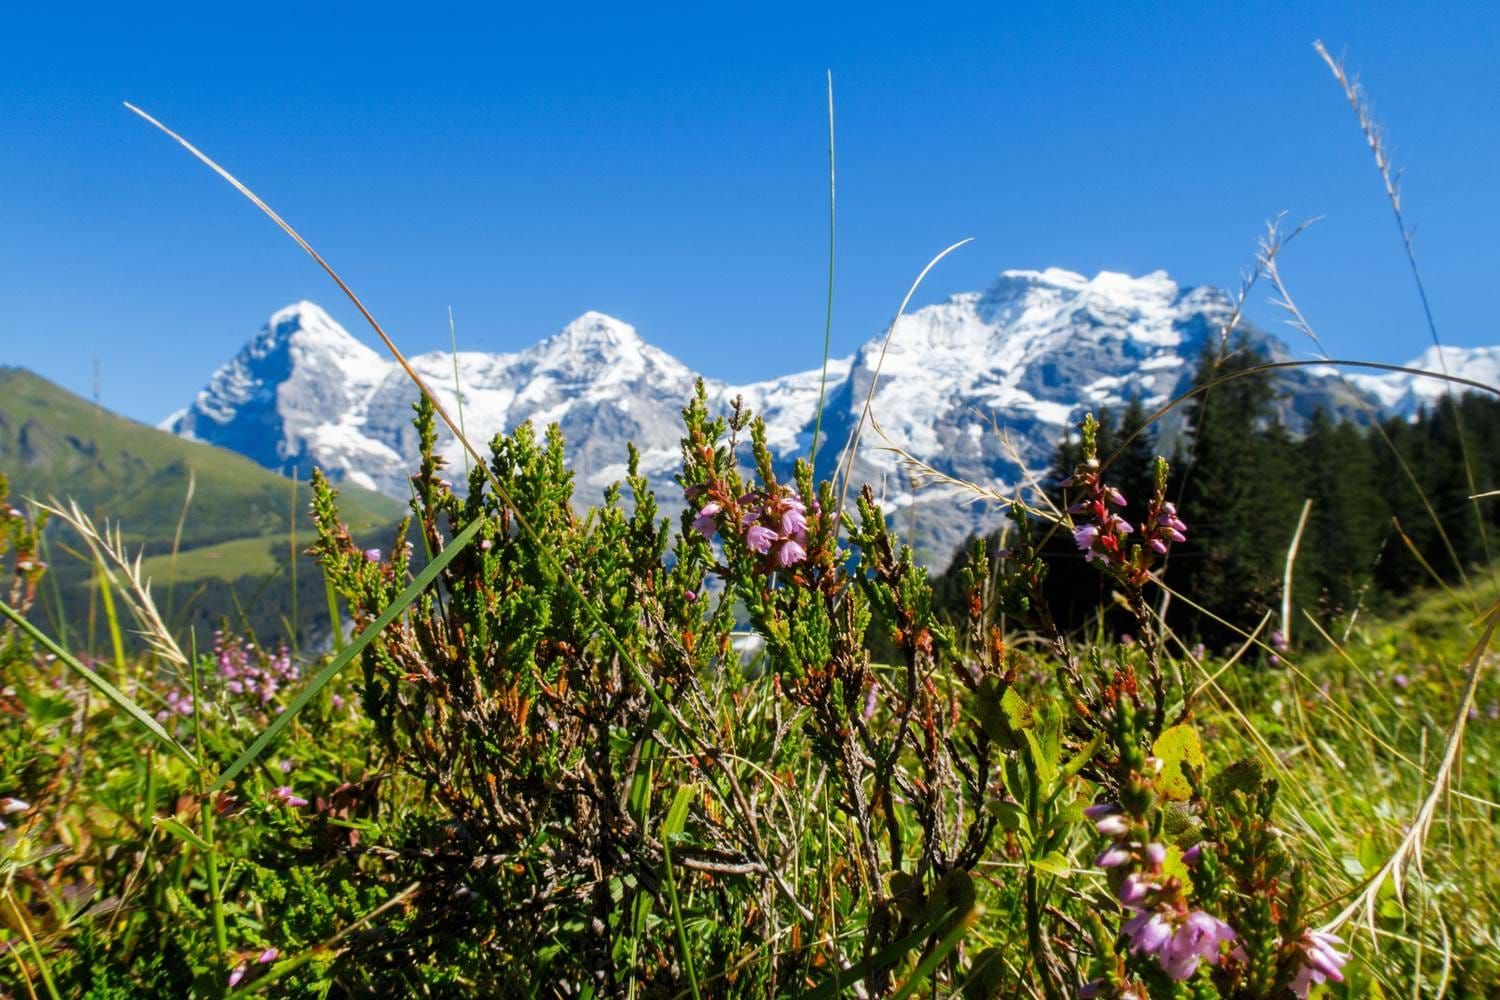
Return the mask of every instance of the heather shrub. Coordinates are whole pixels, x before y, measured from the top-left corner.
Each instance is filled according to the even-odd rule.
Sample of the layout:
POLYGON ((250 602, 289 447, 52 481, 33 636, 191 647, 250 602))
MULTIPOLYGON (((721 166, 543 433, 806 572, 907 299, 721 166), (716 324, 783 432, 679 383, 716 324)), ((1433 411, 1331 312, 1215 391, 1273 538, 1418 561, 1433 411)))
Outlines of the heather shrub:
MULTIPOLYGON (((1050 623, 1032 512, 1015 507, 1016 541, 995 570, 981 547, 968 567, 968 613, 960 623, 939 620, 927 575, 894 536, 868 488, 842 517, 834 488, 801 464, 780 481, 755 418, 740 408, 712 418, 702 391, 684 413, 682 485, 687 506, 675 527, 662 516, 632 457, 626 487, 586 514, 575 510, 560 434, 523 427, 491 442, 489 468, 473 468, 463 497, 443 477, 430 405, 416 408, 424 461, 413 479, 412 515, 384 553, 361 549, 339 523, 333 489, 316 481, 317 556, 360 629, 396 601, 415 565, 413 535, 432 553, 479 521, 476 538, 363 653, 356 690, 371 733, 368 780, 356 797, 385 818, 378 837, 337 846, 371 880, 417 887, 375 948, 342 955, 371 984, 440 980, 475 992, 601 995, 903 993, 929 978, 973 996, 1307 995, 1313 983, 1342 978, 1343 945, 1311 926, 1304 872, 1275 825, 1276 786, 1253 761, 1209 767, 1185 693, 1168 676, 1146 598, 1153 564, 1189 529, 1165 497, 1165 462, 1137 517, 1099 471, 1092 420, 1083 425, 1083 460, 1070 481, 1075 543, 1119 589, 1139 624, 1133 646, 1077 645, 1050 623), (738 655, 741 624, 764 644, 757 658, 738 655), (871 627, 884 628, 890 663, 871 659, 871 627)), ((324 823, 330 807, 298 797, 286 815, 324 823)))

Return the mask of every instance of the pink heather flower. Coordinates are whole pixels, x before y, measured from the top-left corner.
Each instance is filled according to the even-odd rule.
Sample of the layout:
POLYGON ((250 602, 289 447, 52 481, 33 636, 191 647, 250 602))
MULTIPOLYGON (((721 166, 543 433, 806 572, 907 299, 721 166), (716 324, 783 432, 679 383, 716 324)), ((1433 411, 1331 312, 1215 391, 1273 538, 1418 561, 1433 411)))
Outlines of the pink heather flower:
POLYGON ((302 808, 309 804, 307 799, 297 796, 289 786, 280 786, 271 793, 270 797, 275 804, 279 804, 289 808, 302 808))
POLYGON ((294 767, 294 761, 288 758, 281 761, 279 767, 283 774, 290 774, 294 767))
POLYGON ((274 947, 269 947, 258 956, 257 961, 260 964, 268 964, 275 961, 279 955, 279 950, 274 947))
POLYGON ((248 968, 247 963, 241 962, 230 972, 227 981, 228 987, 233 988, 243 979, 246 974, 248 968))
POLYGON ((697 595, 695 591, 689 589, 684 591, 684 597, 686 601, 693 602, 697 600, 697 595))
POLYGON ((1165 861, 1166 853, 1166 849, 1162 844, 1153 842, 1146 845, 1145 850, 1146 858, 1154 865, 1160 865, 1165 861))
POLYGON ((13 797, 0 798, 0 815, 11 815, 27 811, 31 808, 30 804, 21 799, 13 797))
POLYGON ((1153 954, 1159 957, 1162 949, 1172 940, 1173 932, 1171 925, 1158 912, 1140 913, 1122 924, 1122 931, 1130 941, 1130 950, 1136 954, 1153 954))
POLYGON ((760 554, 766 554, 777 540, 776 533, 763 525, 753 523, 746 532, 745 539, 747 546, 753 551, 760 554))
POLYGON ((331 695, 330 701, 331 705, 335 711, 342 711, 345 704, 345 699, 340 695, 336 693, 331 695))
POLYGON ((795 502, 795 506, 789 506, 781 513, 780 520, 782 532, 787 535, 795 535, 805 532, 807 525, 803 505, 799 502, 795 502))
POLYGON ((1105 488, 1105 497, 1107 501, 1117 507, 1125 507, 1127 503, 1126 499, 1122 493, 1116 488, 1112 487, 1105 488))
POLYGON ((1221 943, 1235 940, 1237 934, 1227 923, 1200 910, 1195 910, 1189 914, 1166 945, 1158 953, 1158 961, 1169 976, 1180 981, 1190 978, 1202 960, 1217 962, 1221 943))
POLYGON ((1298 998, 1306 998, 1312 986, 1329 980, 1343 982, 1341 969, 1350 957, 1338 949, 1343 941, 1335 935, 1320 931, 1308 930, 1299 945, 1302 951, 1303 964, 1290 986, 1298 998))
POLYGON ((1113 838, 1124 836, 1129 830, 1129 821, 1122 815, 1114 814, 1103 817, 1096 822, 1096 829, 1100 834, 1113 838))
POLYGON ((1078 548, 1086 551, 1090 549, 1099 536, 1099 528, 1092 524, 1085 524, 1074 531, 1073 536, 1078 548))
POLYGON ((1095 860, 1095 866, 1101 868, 1112 868, 1126 863, 1131 860, 1131 854, 1126 848, 1119 846, 1113 846, 1102 852, 1095 860))
POLYGON ((718 516, 722 509, 721 505, 716 502, 710 502, 701 509, 692 523, 693 529, 697 531, 708 541, 718 529, 718 516))
POLYGON ((806 549, 794 539, 788 539, 782 543, 777 552, 777 562, 781 567, 786 568, 803 561, 806 557, 806 549))
POLYGON ((1182 859, 1183 863, 1189 866, 1193 866, 1197 864, 1201 858, 1202 852, 1202 844, 1200 843, 1192 846, 1182 853, 1182 859))
POLYGON ((1392 681, 1395 686, 1403 689, 1409 686, 1409 680, 1404 673, 1398 673, 1392 676, 1392 681))
POLYGON ((1153 537, 1149 544, 1152 549, 1159 554, 1165 555, 1169 549, 1167 545, 1160 537, 1153 537))
POLYGON ((1134 531, 1134 527, 1123 519, 1116 517, 1113 521, 1114 530, 1119 534, 1129 534, 1134 531))
POLYGON ((1101 818, 1121 811, 1121 807, 1115 803, 1098 803, 1085 808, 1082 813, 1087 819, 1096 821, 1101 818))
POLYGON ((487 538, 480 541, 479 546, 482 551, 488 551, 492 548, 493 542, 487 538))
POLYGON ((1275 630, 1270 634, 1269 643, 1272 648, 1279 651, 1286 649, 1288 644, 1285 634, 1279 630, 1275 630))
POLYGON ((382 551, 378 548, 370 548, 363 551, 363 556, 366 561, 372 563, 377 563, 381 561, 382 555, 382 551))
POLYGON ((1164 529, 1163 534, 1170 540, 1174 542, 1182 542, 1186 541, 1186 537, 1182 530, 1172 527, 1168 527, 1164 529))
POLYGON ((1134 873, 1130 873, 1122 882, 1117 891, 1117 899, 1126 909, 1139 910, 1141 904, 1153 887, 1134 873))
POLYGON ((1089 982, 1080 987, 1078 995, 1081 1000, 1091 1000, 1105 996, 1105 992, 1109 987, 1108 981, 1104 979, 1098 979, 1089 982))

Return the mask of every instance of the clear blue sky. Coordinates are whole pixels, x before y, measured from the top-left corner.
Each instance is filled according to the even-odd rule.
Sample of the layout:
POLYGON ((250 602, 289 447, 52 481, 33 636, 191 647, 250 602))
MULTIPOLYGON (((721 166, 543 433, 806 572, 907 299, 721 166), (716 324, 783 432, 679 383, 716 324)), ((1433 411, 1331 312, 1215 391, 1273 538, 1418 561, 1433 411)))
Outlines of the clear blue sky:
MULTIPOLYGON (((835 74, 839 138, 839 263, 833 346, 842 354, 881 330, 917 269, 938 249, 965 235, 977 240, 934 270, 921 301, 983 286, 1004 267, 1171 271, 1182 283, 1235 285, 1269 216, 1327 216, 1289 251, 1282 266, 1295 294, 1334 352, 1399 362, 1428 342, 1389 211, 1354 119, 1310 45, 1319 36, 1360 70, 1389 129, 1441 333, 1452 344, 1495 343, 1500 95, 1500 15, 1493 4, 990 4, 960 5, 741 6, 497 8, 233 5, 152 11, 70 5, 65 17, 9 11, 0 42, 0 363, 21 364, 85 393, 98 356, 105 404, 152 422, 183 403, 275 308, 300 297, 318 301, 362 337, 357 318, 309 261, 221 181, 120 107, 129 99, 166 121, 237 173, 325 251, 409 351, 447 346, 446 307, 454 307, 462 347, 506 351, 534 342, 588 308, 616 314, 699 371, 741 381, 817 365, 821 352, 826 255, 825 67, 835 74)), ((1259 292, 1251 316, 1276 322, 1259 292)))

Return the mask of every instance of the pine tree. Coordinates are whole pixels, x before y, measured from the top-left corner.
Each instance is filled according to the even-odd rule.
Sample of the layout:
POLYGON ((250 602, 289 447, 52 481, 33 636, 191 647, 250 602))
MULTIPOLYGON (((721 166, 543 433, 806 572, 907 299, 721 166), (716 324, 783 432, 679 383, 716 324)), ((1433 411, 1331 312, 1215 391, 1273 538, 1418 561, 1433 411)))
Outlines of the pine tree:
POLYGON ((1298 605, 1325 618, 1349 613, 1369 582, 1388 522, 1388 510, 1359 428, 1347 421, 1335 424, 1321 407, 1315 412, 1297 449, 1305 493, 1313 503, 1299 551, 1295 589, 1298 605))
MULTIPOLYGON (((1188 541, 1173 553, 1168 581, 1215 614, 1246 630, 1254 626, 1263 612, 1277 603, 1286 552, 1302 500, 1289 436, 1274 418, 1275 385, 1263 375, 1235 378, 1197 395, 1189 405, 1188 420, 1191 443, 1180 481, 1180 509, 1189 526, 1188 541)), ((1221 354, 1212 344, 1201 356, 1194 383, 1198 387, 1218 377, 1265 363, 1264 357, 1241 335, 1221 354)), ((1179 608, 1186 629, 1219 643, 1233 639, 1233 633, 1204 616, 1179 608)))

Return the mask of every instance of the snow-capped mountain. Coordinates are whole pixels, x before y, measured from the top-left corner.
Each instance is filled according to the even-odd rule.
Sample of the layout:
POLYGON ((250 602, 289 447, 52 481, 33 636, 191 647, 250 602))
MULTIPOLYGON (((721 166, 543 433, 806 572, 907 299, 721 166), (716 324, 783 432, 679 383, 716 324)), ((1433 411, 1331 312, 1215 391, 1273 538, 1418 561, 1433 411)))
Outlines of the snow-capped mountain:
MULTIPOLYGON (((883 333, 830 366, 818 473, 828 476, 859 420, 873 379, 880 373, 870 412, 854 463, 855 483, 870 482, 927 556, 940 564, 969 533, 993 527, 1000 515, 992 505, 962 503, 949 490, 915 492, 895 446, 946 475, 1002 490, 1045 468, 1064 429, 1087 408, 1121 405, 1131 394, 1158 405, 1185 387, 1204 343, 1219 337, 1233 310, 1229 298, 1213 288, 1182 288, 1162 271, 1140 277, 1104 272, 1091 278, 1056 269, 1005 272, 986 291, 959 294, 900 318, 887 345, 883 333)), ((401 369, 361 344, 312 303, 301 302, 277 312, 237 356, 216 372, 191 405, 162 424, 173 432, 237 450, 273 469, 323 467, 331 476, 404 498, 417 447, 410 421, 414 389, 401 369)), ((626 441, 634 442, 666 508, 681 500, 671 479, 679 464, 680 415, 697 374, 616 319, 590 311, 535 346, 509 355, 460 351, 456 358, 446 351, 419 355, 411 363, 455 417, 459 412, 475 443, 526 420, 562 425, 582 501, 591 501, 625 473, 626 441)), ((724 407, 737 395, 767 420, 769 446, 786 465, 810 448, 822 372, 815 370, 742 386, 706 378, 711 397, 724 407)), ((1325 370, 1301 369, 1281 376, 1282 413, 1294 425, 1320 405, 1348 413, 1356 384, 1369 398, 1398 409, 1402 398, 1429 390, 1368 376, 1343 382, 1325 370)), ((455 468, 465 465, 458 443, 444 432, 441 448, 455 468)), ((1264 334, 1253 334, 1275 357, 1288 358, 1285 346, 1264 334)), ((1484 356, 1500 369, 1500 349, 1484 356)))
MULTIPOLYGON (((1385 413, 1410 418, 1424 408, 1429 408, 1444 394, 1462 389, 1442 379, 1414 375, 1402 372, 1374 374, 1357 372, 1346 375, 1348 379, 1375 399, 1385 413)), ((1403 367, 1441 374, 1447 374, 1494 386, 1500 386, 1500 346, 1466 348, 1443 346, 1441 353, 1434 345, 1403 367)))

